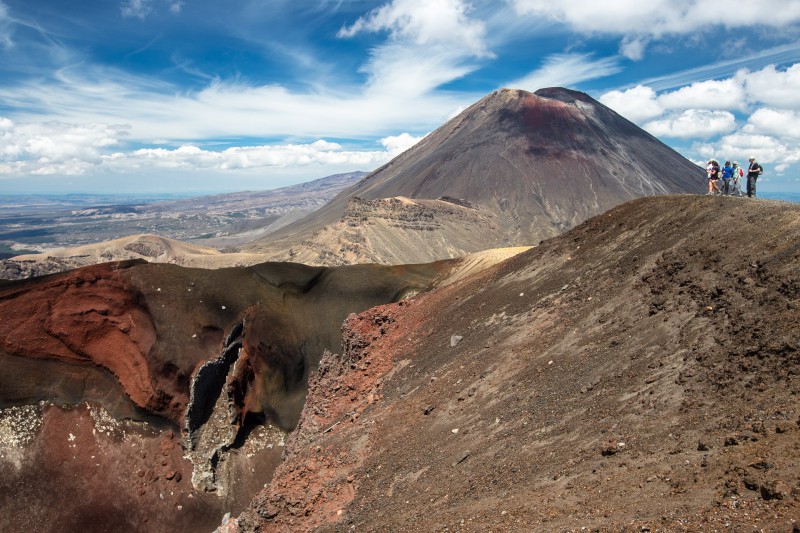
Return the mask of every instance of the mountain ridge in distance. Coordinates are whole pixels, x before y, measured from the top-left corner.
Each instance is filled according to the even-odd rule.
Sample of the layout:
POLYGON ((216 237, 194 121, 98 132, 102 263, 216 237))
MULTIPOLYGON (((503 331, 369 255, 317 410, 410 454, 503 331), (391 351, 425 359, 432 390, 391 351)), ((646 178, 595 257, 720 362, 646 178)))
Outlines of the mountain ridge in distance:
MULTIPOLYGON (((19 197, 20 202, 5 206, 0 224, 0 241, 17 243, 17 247, 27 245, 44 253, 33 254, 19 253, 0 260, 0 279, 19 279, 58 272, 102 262, 142 258, 152 262, 164 262, 208 268, 248 265, 266 261, 263 255, 227 253, 233 245, 263 236, 299 219, 323 205, 338 192, 350 186, 367 173, 349 172, 277 189, 229 193, 140 204, 111 204, 83 203, 94 198, 90 196, 66 203, 62 196, 34 197, 19 197)), ((99 197, 107 201, 111 197, 99 197)))

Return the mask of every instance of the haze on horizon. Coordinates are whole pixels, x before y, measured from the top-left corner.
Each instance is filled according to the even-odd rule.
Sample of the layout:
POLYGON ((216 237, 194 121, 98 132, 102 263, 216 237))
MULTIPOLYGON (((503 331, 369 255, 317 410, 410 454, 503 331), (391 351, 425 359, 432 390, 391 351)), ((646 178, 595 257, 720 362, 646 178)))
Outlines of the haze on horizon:
POLYGON ((697 0, 622 2, 609 6, 589 1, 392 0, 372 3, 355 0, 307 2, 245 0, 233 7, 208 0, 89 0, 68 7, 56 0, 0 0, 0 193, 205 193, 274 188, 342 172, 375 169, 490 91, 504 86, 533 91, 546 86, 564 86, 586 92, 698 163, 712 157, 743 162, 754 154, 767 170, 758 190, 800 193, 800 0, 744 3, 697 0))

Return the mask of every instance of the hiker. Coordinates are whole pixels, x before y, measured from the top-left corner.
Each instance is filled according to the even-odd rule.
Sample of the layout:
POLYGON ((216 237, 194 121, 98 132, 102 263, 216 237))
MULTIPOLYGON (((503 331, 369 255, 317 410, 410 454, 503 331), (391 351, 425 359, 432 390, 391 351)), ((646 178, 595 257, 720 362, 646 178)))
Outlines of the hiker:
POLYGON ((722 169, 722 195, 731 195, 731 180, 733 176, 733 168, 731 165, 730 161, 726 161, 724 166, 722 169))
POLYGON ((742 195, 740 179, 743 177, 744 173, 743 169, 739 166, 738 161, 733 161, 733 168, 732 188, 731 195, 741 197, 742 195))
POLYGON ((749 161, 749 165, 747 175, 747 196, 754 199, 756 196, 756 183, 758 178, 763 172, 763 167, 757 163, 754 156, 750 156, 749 161))
POLYGON ((707 195, 718 194, 720 191, 716 181, 719 179, 719 175, 720 169, 719 164, 716 160, 712 159, 708 162, 706 170, 708 175, 708 185, 709 189, 707 195))

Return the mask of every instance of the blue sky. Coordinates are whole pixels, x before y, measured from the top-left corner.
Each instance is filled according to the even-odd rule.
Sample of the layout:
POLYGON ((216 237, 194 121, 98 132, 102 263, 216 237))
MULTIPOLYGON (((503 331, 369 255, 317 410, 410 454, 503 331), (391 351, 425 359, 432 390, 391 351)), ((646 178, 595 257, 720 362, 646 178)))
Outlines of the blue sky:
POLYGON ((564 86, 587 92, 697 162, 713 157, 744 162, 752 153, 765 165, 762 190, 800 192, 800 0, 605 0, 454 0, 322 1, 290 0, 0 0, 0 193, 203 193, 272 188, 352 170, 370 170, 378 167, 484 95, 502 86, 534 91, 545 86, 564 86))

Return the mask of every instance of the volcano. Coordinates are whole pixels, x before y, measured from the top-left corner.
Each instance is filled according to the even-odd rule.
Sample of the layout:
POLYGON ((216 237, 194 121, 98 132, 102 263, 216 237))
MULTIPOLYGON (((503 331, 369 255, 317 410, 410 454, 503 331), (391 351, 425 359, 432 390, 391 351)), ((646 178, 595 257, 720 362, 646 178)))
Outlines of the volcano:
POLYGON ((561 88, 547 88, 533 93, 505 88, 489 94, 406 151, 304 219, 267 238, 247 244, 242 250, 274 253, 275 258, 322 264, 338 264, 355 262, 412 263, 436 260, 488 248, 537 244, 540 240, 562 233, 590 217, 626 201, 640 197, 665 194, 702 192, 703 170, 666 145, 584 93, 561 88))

